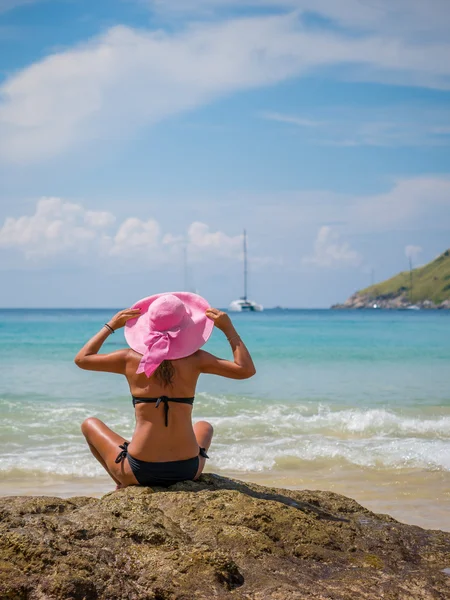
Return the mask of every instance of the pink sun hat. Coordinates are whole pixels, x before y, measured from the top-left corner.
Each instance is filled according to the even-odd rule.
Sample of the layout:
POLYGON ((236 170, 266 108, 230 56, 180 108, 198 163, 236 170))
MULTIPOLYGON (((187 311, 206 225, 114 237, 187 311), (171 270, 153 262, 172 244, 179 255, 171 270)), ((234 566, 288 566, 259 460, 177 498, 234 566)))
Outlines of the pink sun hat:
POLYGON ((128 345, 137 352, 143 355, 136 373, 145 373, 149 378, 164 360, 174 360, 186 357, 192 354, 205 344, 212 332, 214 325, 213 321, 206 317, 205 312, 209 307, 209 303, 199 295, 188 292, 175 292, 152 295, 137 302, 130 308, 141 309, 141 316, 126 323, 124 333, 128 345))

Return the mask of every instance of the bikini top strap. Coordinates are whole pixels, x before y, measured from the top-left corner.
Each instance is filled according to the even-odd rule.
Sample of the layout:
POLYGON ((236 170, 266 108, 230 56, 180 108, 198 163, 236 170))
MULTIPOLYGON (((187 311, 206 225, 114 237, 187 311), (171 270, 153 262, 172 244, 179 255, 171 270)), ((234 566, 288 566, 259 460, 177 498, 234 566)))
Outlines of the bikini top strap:
POLYGON ((133 402, 133 407, 140 403, 155 403, 155 408, 158 408, 161 402, 164 404, 165 427, 169 426, 168 425, 169 402, 174 402, 193 405, 194 397, 190 398, 170 398, 166 396, 162 396, 158 398, 143 398, 132 396, 133 402))
POLYGON ((157 399, 155 406, 157 409, 162 401, 164 405, 164 410, 165 424, 166 428, 168 425, 168 421, 169 403, 168 405, 169 400, 167 396, 162 396, 157 399))

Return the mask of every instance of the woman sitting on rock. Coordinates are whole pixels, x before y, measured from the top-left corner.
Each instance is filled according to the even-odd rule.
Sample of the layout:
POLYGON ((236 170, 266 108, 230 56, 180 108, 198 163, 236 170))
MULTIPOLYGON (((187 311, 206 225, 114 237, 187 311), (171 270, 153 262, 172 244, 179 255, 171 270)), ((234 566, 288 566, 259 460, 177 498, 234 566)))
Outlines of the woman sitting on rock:
POLYGON ((237 333, 228 315, 209 306, 205 300, 196 294, 184 293, 160 294, 143 299, 130 308, 116 314, 77 354, 74 361, 81 369, 122 374, 127 378, 136 412, 136 427, 130 443, 95 417, 86 418, 81 427, 91 451, 120 488, 131 485, 168 486, 180 481, 198 479, 205 465, 206 453, 211 443, 214 428, 207 422, 201 421, 192 426, 191 415, 197 381, 201 373, 214 374, 233 379, 245 379, 255 375, 255 369, 249 352, 237 333), (234 362, 222 359, 200 349, 211 335, 214 325, 226 335, 233 352, 234 362), (107 337, 125 325, 125 338, 131 349, 123 349, 107 354, 97 354, 107 337))

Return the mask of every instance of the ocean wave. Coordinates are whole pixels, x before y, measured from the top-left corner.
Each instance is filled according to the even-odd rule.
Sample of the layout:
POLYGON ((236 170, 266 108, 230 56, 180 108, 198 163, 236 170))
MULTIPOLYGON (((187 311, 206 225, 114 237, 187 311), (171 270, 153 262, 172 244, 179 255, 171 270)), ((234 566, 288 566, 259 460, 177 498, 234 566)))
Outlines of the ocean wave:
MULTIPOLYGON (((411 407, 407 409, 343 407, 305 401, 300 403, 272 402, 253 397, 198 394, 194 408, 194 420, 207 419, 214 425, 215 432, 209 465, 211 470, 239 472, 259 472, 275 470, 309 468, 326 464, 331 468, 348 465, 364 468, 387 469, 405 469, 414 468, 450 471, 450 419, 449 408, 441 407, 434 413, 431 407, 411 407)), ((0 423, 0 436, 8 451, 3 453, 0 470, 4 475, 15 469, 32 469, 49 475, 97 477, 104 471, 90 454, 80 430, 80 425, 84 418, 95 414, 124 437, 131 437, 134 425, 134 415, 131 407, 125 407, 122 397, 107 404, 92 405, 79 402, 67 402, 56 405, 52 401, 41 400, 18 403, 8 400, 1 404, 3 418, 0 423)))
POLYGON ((450 438, 450 416, 442 415, 435 417, 423 414, 415 416, 394 412, 387 409, 360 409, 354 408, 338 410, 333 407, 320 405, 314 407, 303 405, 299 406, 276 404, 252 409, 245 408, 224 416, 209 415, 207 410, 202 412, 202 418, 209 419, 217 427, 235 431, 244 429, 248 435, 249 428, 257 433, 265 430, 269 433, 284 432, 294 432, 298 434, 314 432, 329 435, 367 436, 368 435, 391 436, 395 435, 400 437, 413 435, 426 437, 435 436, 450 438))
MULTIPOLYGON (((338 437, 407 436, 450 438, 450 407, 437 407, 434 415, 430 407, 400 408, 396 410, 391 407, 340 407, 330 404, 306 401, 297 403, 269 402, 265 399, 251 397, 216 395, 199 393, 194 406, 194 420, 205 419, 211 421, 216 427, 234 438, 241 435, 262 435, 271 438, 285 433, 301 435, 313 432, 338 437)), ((113 428, 132 430, 134 422, 134 414, 131 406, 126 405, 123 398, 112 399, 109 403, 59 402, 32 399, 28 401, 14 402, 0 398, 1 434, 14 433, 37 433, 41 430, 43 434, 78 433, 82 421, 89 416, 96 415, 113 428)))
POLYGON ((131 435, 134 424, 133 410, 126 410, 118 403, 112 403, 106 407, 100 404, 90 404, 78 402, 61 402, 57 403, 46 400, 24 400, 18 403, 7 399, 0 399, 0 413, 2 417, 0 424, 0 436, 3 441, 10 440, 22 439, 25 445, 29 439, 52 439, 56 441, 61 437, 81 436, 80 427, 84 419, 91 416, 96 416, 106 421, 111 428, 123 431, 123 435, 131 435))
MULTIPOLYGON (((329 469, 352 466, 361 468, 401 470, 414 469, 450 471, 450 442, 441 440, 426 440, 418 438, 402 439, 393 439, 342 440, 315 435, 299 437, 296 436, 274 440, 247 438, 239 442, 231 442, 218 435, 209 452, 208 470, 212 471, 227 472, 251 472, 280 471, 297 469, 300 474, 302 469, 321 468, 329 469)), ((80 440, 71 440, 64 443, 48 443, 27 448, 12 448, 3 455, 0 467, 3 478, 15 470, 32 470, 37 473, 73 476, 97 477, 103 473, 103 469, 91 455, 85 443, 80 440)))
POLYGON ((213 462, 220 470, 241 472, 250 471, 260 472, 267 471, 282 471, 286 469, 301 469, 306 465, 309 469, 314 464, 323 468, 330 468, 346 466, 355 466, 364 468, 401 470, 415 468, 430 470, 450 471, 450 442, 415 439, 403 440, 365 441, 361 443, 324 438, 319 436, 300 439, 290 439, 276 445, 266 444, 262 445, 240 444, 225 445, 211 453, 213 462))

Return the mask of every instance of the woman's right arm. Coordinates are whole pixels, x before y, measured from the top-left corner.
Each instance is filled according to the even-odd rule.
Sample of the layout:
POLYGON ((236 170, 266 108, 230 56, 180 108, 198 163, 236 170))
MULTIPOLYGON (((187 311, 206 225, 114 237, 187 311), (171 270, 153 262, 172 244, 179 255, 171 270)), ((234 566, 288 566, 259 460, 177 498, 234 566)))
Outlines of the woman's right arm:
POLYGON ((234 362, 219 358, 205 351, 199 351, 200 365, 200 371, 203 373, 219 375, 225 377, 235 379, 246 379, 252 377, 256 372, 256 370, 249 352, 233 325, 229 316, 225 313, 214 308, 211 308, 206 311, 206 316, 212 320, 215 326, 225 334, 230 344, 233 354, 234 362))
POLYGON ((102 327, 100 331, 89 340, 77 354, 74 360, 75 364, 82 369, 87 370, 109 372, 119 374, 125 374, 127 360, 130 350, 126 349, 118 350, 108 354, 99 354, 99 351, 107 337, 119 328, 123 327, 128 320, 139 318, 141 314, 140 309, 126 309, 116 314, 109 322, 102 327))

